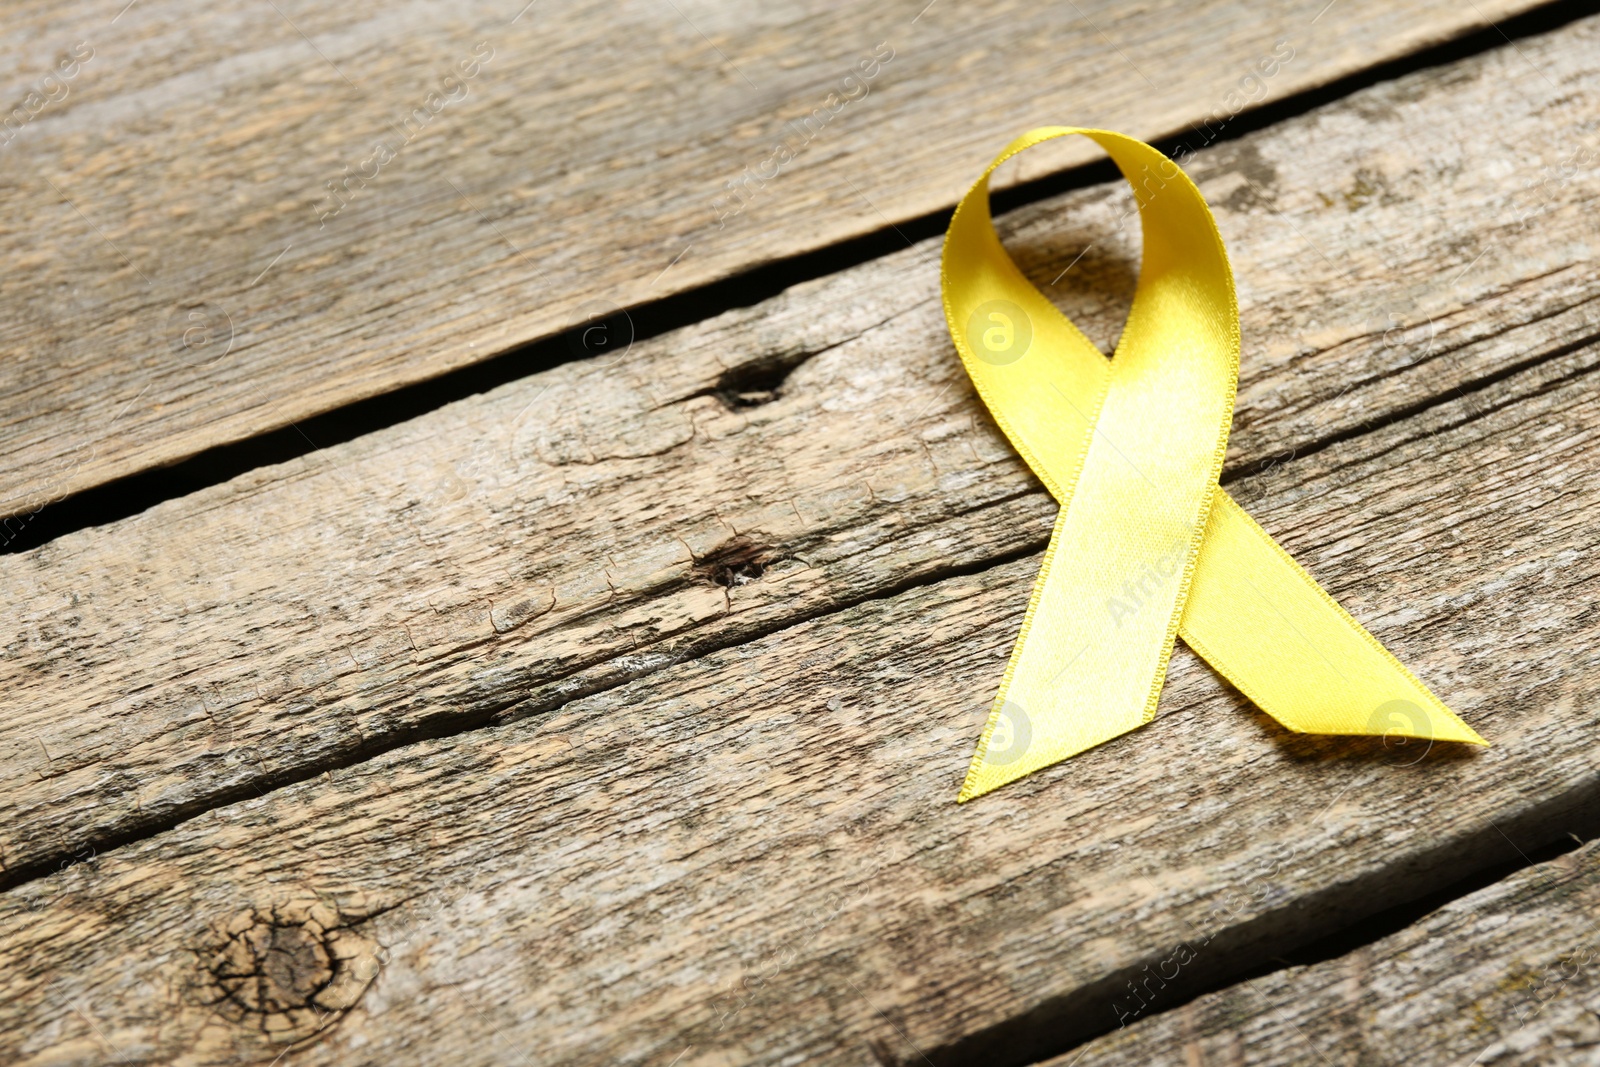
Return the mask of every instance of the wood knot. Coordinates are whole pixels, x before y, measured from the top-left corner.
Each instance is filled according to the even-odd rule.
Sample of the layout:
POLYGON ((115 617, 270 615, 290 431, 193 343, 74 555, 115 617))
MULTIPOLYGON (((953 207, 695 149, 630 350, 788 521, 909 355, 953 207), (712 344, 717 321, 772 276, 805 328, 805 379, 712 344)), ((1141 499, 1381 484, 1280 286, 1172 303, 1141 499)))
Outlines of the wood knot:
POLYGON ((218 944, 202 952, 201 999, 235 1023, 257 1026, 273 1042, 298 1042, 321 1031, 357 1002, 378 972, 377 945, 351 928, 367 915, 346 916, 324 900, 306 899, 245 911, 217 930, 218 944))
POLYGON ((783 351, 768 354, 749 363, 727 369, 719 375, 716 384, 706 391, 717 398, 728 411, 735 412, 771 403, 783 396, 783 388, 791 373, 815 354, 809 351, 783 351))
POLYGON ((696 560, 693 570, 698 577, 724 588, 731 588, 761 579, 771 564, 782 557, 778 550, 740 535, 729 540, 696 560))

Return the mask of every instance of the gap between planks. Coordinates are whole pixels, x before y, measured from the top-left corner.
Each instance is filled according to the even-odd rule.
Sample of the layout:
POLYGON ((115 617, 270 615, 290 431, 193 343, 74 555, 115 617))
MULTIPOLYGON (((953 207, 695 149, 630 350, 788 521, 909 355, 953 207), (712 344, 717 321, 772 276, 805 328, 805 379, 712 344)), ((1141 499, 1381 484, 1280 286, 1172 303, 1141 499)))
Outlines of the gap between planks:
MULTIPOLYGON (((1190 87, 1219 77, 1221 100, 1280 30, 1302 44, 1301 59, 1266 80, 1268 101, 1350 79, 1382 57, 1403 71, 1408 53, 1469 34, 1480 45, 1557 26, 1588 6, 1481 0, 1472 10, 1347 0, 1326 19, 1291 4, 1242 19, 1231 5, 1019 11, 991 20, 972 5, 948 5, 923 20, 918 0, 888 12, 796 10, 781 27, 734 17, 721 26, 732 51, 801 61, 765 66, 777 88, 752 95, 730 69, 677 77, 709 43, 665 5, 650 3, 618 13, 630 37, 677 41, 643 77, 671 80, 675 93, 639 94, 620 129, 599 101, 641 75, 612 48, 582 52, 578 76, 558 77, 594 30, 582 12, 545 10, 538 27, 505 21, 497 3, 473 0, 442 29, 431 6, 405 3, 381 18, 324 12, 305 28, 328 48, 360 55, 357 98, 338 108, 319 103, 356 85, 279 13, 246 2, 195 27, 206 46, 159 35, 139 42, 142 62, 126 63, 126 37, 147 28, 145 4, 114 29, 88 5, 52 12, 55 23, 99 27, 101 56, 85 66, 68 100, 42 113, 7 150, 52 182, 11 197, 15 234, 67 227, 71 252, 13 277, 19 347, 51 356, 25 360, 12 403, 44 414, 0 420, 17 432, 0 450, 0 515, 32 515, 36 501, 62 498, 278 428, 257 456, 301 449, 297 429, 316 414, 429 379, 486 354, 559 332, 592 301, 631 307, 651 298, 636 262, 674 263, 662 290, 683 290, 940 210, 996 149, 989 125, 1008 129, 1072 117, 1091 85, 1098 122, 1151 138, 1236 122, 1198 101, 1190 87), (392 129, 391 103, 413 98, 417 69, 448 69, 486 25, 505 55, 450 112, 450 151, 425 138, 327 230, 310 226, 303 199, 349 161, 349 146, 392 129), (713 226, 707 176, 736 174, 826 94, 838 57, 878 40, 882 28, 913 33, 870 97, 827 130, 827 153, 805 157, 804 182, 775 182, 724 230, 713 226), (162 319, 203 301, 203 313, 241 333, 237 356, 192 369, 162 319), (1105 32, 1141 40, 1141 53, 1167 58, 1160 89, 1132 69, 1103 64, 1105 32), (542 145, 533 174, 495 155, 509 137, 542 145), (68 288, 93 294, 62 323, 34 309, 68 288), (228 86, 190 129, 194 83, 208 77, 228 86), (125 97, 161 117, 149 131, 120 122, 125 97), (111 433, 100 410, 108 394, 129 401, 111 433), (534 47, 561 57, 519 67, 514 57, 534 47), (85 126, 97 124, 105 142, 85 156, 85 126), (574 101, 601 126, 565 122, 574 101), (174 181, 121 182, 124 173, 163 174, 174 181), (479 280, 491 273, 502 289, 485 300, 479 280), (874 150, 885 138, 897 144, 899 163, 874 150), (667 143, 629 141, 659 127, 667 143), (83 438, 89 412, 100 429, 83 438)), ((212 453, 164 485, 194 485, 249 459, 244 453, 212 453)), ((114 494, 89 499, 72 523, 110 517, 114 494)), ((1091 150, 1067 145, 1059 162, 1083 162, 1091 150)))
POLYGON ((1451 901, 1437 900, 1411 923, 1325 960, 1306 961, 1241 978, 1239 983, 1133 1021, 1126 1027, 1052 1060, 1045 1067, 1098 1067, 1166 1062, 1225 1063, 1239 1067, 1309 1061, 1336 1067, 1366 1063, 1443 1062, 1508 1065, 1591 1062, 1600 1036, 1600 1016, 1593 1004, 1600 947, 1592 917, 1600 899, 1600 844, 1567 840, 1558 851, 1451 901))
MULTIPOLYGON (((712 647, 733 644, 862 599, 862 590, 906 588, 952 569, 939 530, 959 530, 958 571, 1037 549, 1054 508, 975 409, 928 288, 938 248, 930 241, 653 342, 642 342, 620 367, 571 364, 322 453, 0 561, 0 569, 37 604, 0 667, 24 713, 0 724, 20 784, 0 794, 13 833, 3 855, 13 878, 39 872, 87 845, 131 840, 205 808, 403 743, 503 719, 510 708, 546 708, 712 647), (710 588, 683 557, 711 558, 737 529, 762 530, 780 555, 767 582, 710 588), (317 592, 284 564, 305 558, 329 573, 347 573, 346 542, 404 574, 448 570, 460 584, 430 589, 372 573, 317 592), (519 493, 564 493, 568 478, 603 477, 587 504, 612 519, 563 531, 561 510, 529 515, 519 493), (712 395, 731 372, 787 366, 779 397, 736 411, 712 395), (862 437, 861 406, 914 413, 903 440, 862 437), (511 451, 478 468, 479 427, 512 423, 529 411, 511 451), (661 449, 687 426, 745 447, 695 439, 710 482, 661 449), (377 666, 329 684, 315 663, 341 644, 377 666), (362 599, 357 619, 281 623, 322 606, 313 597, 362 599), (631 486, 673 484, 687 501, 665 515, 631 486), (876 479, 892 499, 842 504, 832 498, 876 479), (210 555, 190 560, 173 530, 205 530, 210 555), (261 586, 241 601, 224 593, 230 566, 261 586), (821 491, 822 518, 772 516, 821 491), (397 634, 419 662, 407 666, 377 643, 397 634), (503 572, 484 552, 524 558, 526 573, 503 572), (595 540, 608 541, 623 565, 594 562, 595 540), (265 772, 225 757, 258 749, 265 772), (544 582, 560 586, 562 606, 548 609, 544 582), (321 727, 280 718, 287 703, 321 727), (260 686, 306 677, 267 699, 260 686), (995 516, 975 541, 970 529, 978 514, 995 516), (618 457, 590 463, 595 441, 618 457), (467 498, 461 475, 485 479, 467 498), (891 545, 906 556, 874 562, 891 545)), ((1553 271, 1545 264, 1584 216, 1584 184, 1568 183, 1548 203, 1525 204, 1519 174, 1463 173, 1442 193, 1427 194, 1385 146, 1400 137, 1445 153, 1476 122, 1487 95, 1512 109, 1503 69, 1525 61, 1521 51, 1499 51, 1372 88, 1297 121, 1203 153, 1192 166, 1233 243, 1248 342, 1227 478, 1430 410, 1440 396, 1486 394, 1542 361, 1579 351, 1600 327, 1594 284, 1579 267, 1553 271), (1380 308, 1308 253, 1306 240, 1349 242, 1352 268, 1383 296, 1380 308), (1312 172, 1334 161, 1361 176, 1352 206, 1317 203, 1312 172), (1463 293, 1438 286, 1437 273, 1479 256, 1475 242, 1497 248, 1463 293), (1358 200, 1374 180, 1411 193, 1358 200), (1374 234, 1421 256, 1401 262, 1374 234), (1390 343, 1394 316, 1406 317, 1398 348, 1390 343)), ((1081 262, 1082 288, 1061 299, 1103 347, 1115 337, 1136 251, 1115 226, 1115 186, 1036 204, 1001 220, 1027 272, 1049 278, 1090 243, 1105 245, 1081 262)), ((1582 93, 1596 74, 1575 54, 1595 31, 1588 22, 1527 43, 1527 52, 1582 93)), ((1517 104, 1526 145, 1582 143, 1591 115, 1544 112, 1537 86, 1517 104)))
MULTIPOLYGON (((75 492, 32 517, 14 533, 6 522, 0 554, 26 551, 69 532, 109 524, 165 501, 222 483, 258 467, 280 463, 404 422, 453 402, 590 355, 582 353, 581 326, 566 334, 537 339, 444 374, 301 420, 296 425, 213 446, 177 462, 133 472, 75 492)), ((794 285, 863 264, 914 243, 943 235, 951 210, 942 208, 832 245, 735 272, 729 277, 625 309, 609 323, 639 343, 735 309, 763 302, 794 285)), ((1207 144, 1221 145, 1345 98, 1365 88, 1418 71, 1446 65, 1559 28, 1600 9, 1600 2, 1557 0, 1473 32, 1246 109, 1217 129, 1207 144)), ((1118 177, 1108 160, 1098 160, 994 190, 991 199, 995 216, 1118 177)), ((1195 140, 1193 133, 1156 139, 1153 144, 1171 156, 1195 140)))
MULTIPOLYGON (((1594 818, 1600 794, 1576 707, 1594 670, 1593 621, 1530 552, 1557 527, 1565 544, 1585 516, 1545 510, 1564 486, 1542 484, 1534 508, 1519 489, 1581 431, 1582 460, 1597 450, 1587 382, 1544 364, 1527 373, 1564 387, 1501 390, 1519 404, 1458 402, 1427 425, 1380 430, 1358 467, 1336 452, 1276 468, 1241 485, 1243 500, 1261 515, 1304 514, 1313 543, 1355 542, 1355 569, 1381 588, 1355 592, 1357 615, 1384 601, 1420 616, 1391 638, 1401 656, 1478 641, 1505 642, 1508 665, 1459 663, 1487 688, 1496 747, 1487 754, 1438 753, 1419 768, 1386 764, 1380 744, 1283 736, 1187 655, 1177 655, 1163 714, 1147 728, 1016 785, 1010 803, 956 809, 950 799, 979 717, 966 697, 990 689, 1035 561, 1029 558, 843 612, 509 726, 494 739, 468 734, 389 754, 327 782, 292 786, 52 876, 54 885, 0 895, 0 942, 23 995, 11 1001, 18 1036, 56 1033, 62 1003, 95 1004, 127 1046, 189 1049, 201 1063, 242 1056, 258 1038, 226 1027, 202 1039, 184 981, 206 944, 197 922, 300 886, 359 904, 365 938, 392 949, 385 993, 301 1053, 316 1063, 369 1055, 486 1017, 523 1044, 541 1027, 541 1057, 600 1064, 695 1046, 704 1064, 801 1055, 842 1062, 867 1039, 897 1062, 914 1061, 869 1005, 833 995, 853 983, 889 1009, 908 1043, 948 1063, 1026 1063, 1102 1025, 1122 985, 1199 925, 1209 949, 1186 988, 1203 988, 1388 902, 1446 885, 1563 825, 1594 818), (698 1012, 741 962, 783 948, 812 893, 845 890, 852 905, 784 973, 782 1013, 759 1012, 721 1039, 698 1012), (1425 538, 1460 560, 1451 589, 1415 575, 1417 546, 1386 544, 1380 533, 1400 515, 1423 516, 1425 538), (1580 647, 1570 657, 1521 625, 1528 611, 1571 631, 1580 647), (1357 518, 1343 498, 1376 480, 1388 491, 1357 518), (524 942, 541 969, 532 982, 503 955, 524 942), (429 997, 436 1015, 408 1019, 393 998, 429 997), (471 980, 470 1011, 434 992, 471 980), (1232 900, 1240 885, 1272 888, 1262 900, 1232 900), (419 898, 441 892, 447 903, 418 912, 419 898), (1455 512, 1454 491, 1471 494, 1476 507, 1455 512)), ((1598 576, 1581 560, 1555 577, 1592 588, 1598 576)), ((1567 482, 1587 502, 1598 489, 1592 477, 1567 482)), ((502 1051, 476 1048, 462 1062, 492 1062, 502 1051)))

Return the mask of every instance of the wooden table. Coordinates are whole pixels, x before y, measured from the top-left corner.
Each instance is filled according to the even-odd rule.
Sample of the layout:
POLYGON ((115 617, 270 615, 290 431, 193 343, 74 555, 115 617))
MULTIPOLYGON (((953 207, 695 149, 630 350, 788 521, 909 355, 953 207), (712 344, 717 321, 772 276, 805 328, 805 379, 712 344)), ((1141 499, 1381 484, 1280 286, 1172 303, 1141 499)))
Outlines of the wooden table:
MULTIPOLYGON (((88 2, 14 4, 1 53, 10 105, 1 125, 0 569, 12 623, 0 646, 0 1061, 22 1064, 1356 1064, 1600 1062, 1600 880, 1596 697, 1600 673, 1600 345, 1600 18, 1593 4, 1278 2, 785 4, 402 2, 374 10, 275 0, 88 2), (1287 735, 1179 645, 1155 723, 966 806, 953 799, 1017 629, 1057 509, 977 402, 948 340, 938 301, 938 242, 954 200, 1011 135, 1044 122, 1107 126, 1196 153, 1188 169, 1213 206, 1238 278, 1245 352, 1224 484, 1353 613, 1494 744, 1482 752, 1287 735)), ((1001 174, 997 224, 1023 270, 1109 352, 1138 270, 1128 191, 1083 144, 1040 150, 1001 174)))

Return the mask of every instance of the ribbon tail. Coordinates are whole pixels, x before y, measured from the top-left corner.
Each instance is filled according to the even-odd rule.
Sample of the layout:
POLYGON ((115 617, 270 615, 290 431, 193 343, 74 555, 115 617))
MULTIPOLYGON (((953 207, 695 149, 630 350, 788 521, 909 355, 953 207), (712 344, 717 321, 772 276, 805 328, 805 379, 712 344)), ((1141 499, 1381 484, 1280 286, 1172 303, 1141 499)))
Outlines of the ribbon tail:
MULTIPOLYGON (((1151 641, 1148 631, 1156 619, 1139 619, 1144 625, 1121 635, 1114 609, 1106 619, 1085 610, 1081 569, 1082 548, 1061 548, 1074 540, 1068 507, 1062 508, 1037 578, 1026 615, 995 702, 957 800, 963 803, 1133 730, 1153 719, 1173 639, 1151 641)), ((1152 601, 1144 607, 1154 615, 1156 602, 1169 603, 1178 595, 1179 570, 1172 565, 1165 576, 1152 570, 1142 591, 1152 601)), ((1169 550, 1175 560, 1184 551, 1180 542, 1169 550)))
POLYGON ((1457 716, 1313 580, 1244 510, 1219 488, 1215 492, 1193 582, 1179 628, 1183 639, 1257 706, 1292 731, 1317 734, 1387 736, 1487 745, 1486 741, 1457 716))

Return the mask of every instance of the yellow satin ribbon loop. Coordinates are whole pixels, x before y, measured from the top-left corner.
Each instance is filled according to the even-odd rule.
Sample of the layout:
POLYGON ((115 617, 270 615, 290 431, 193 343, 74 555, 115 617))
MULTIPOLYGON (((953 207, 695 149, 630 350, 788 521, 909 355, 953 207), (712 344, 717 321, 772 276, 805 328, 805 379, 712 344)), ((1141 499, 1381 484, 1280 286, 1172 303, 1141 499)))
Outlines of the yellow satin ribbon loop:
POLYGON ((1144 142, 1103 130, 1045 127, 1023 134, 999 155, 958 205, 945 239, 941 275, 946 318, 962 362, 997 423, 1061 506, 1017 643, 959 798, 965 801, 1129 731, 1153 719, 1175 635, 1182 638, 1252 701, 1292 731, 1321 734, 1380 735, 1486 744, 1325 593, 1218 485, 1238 380, 1239 322, 1231 271, 1219 232, 1200 192, 1176 164, 1144 142), (988 205, 988 176, 1005 160, 1036 143, 1071 134, 1086 135, 1106 150, 1136 192, 1142 224, 1143 261, 1134 300, 1114 360, 1108 361, 1017 269, 995 235, 988 205))

